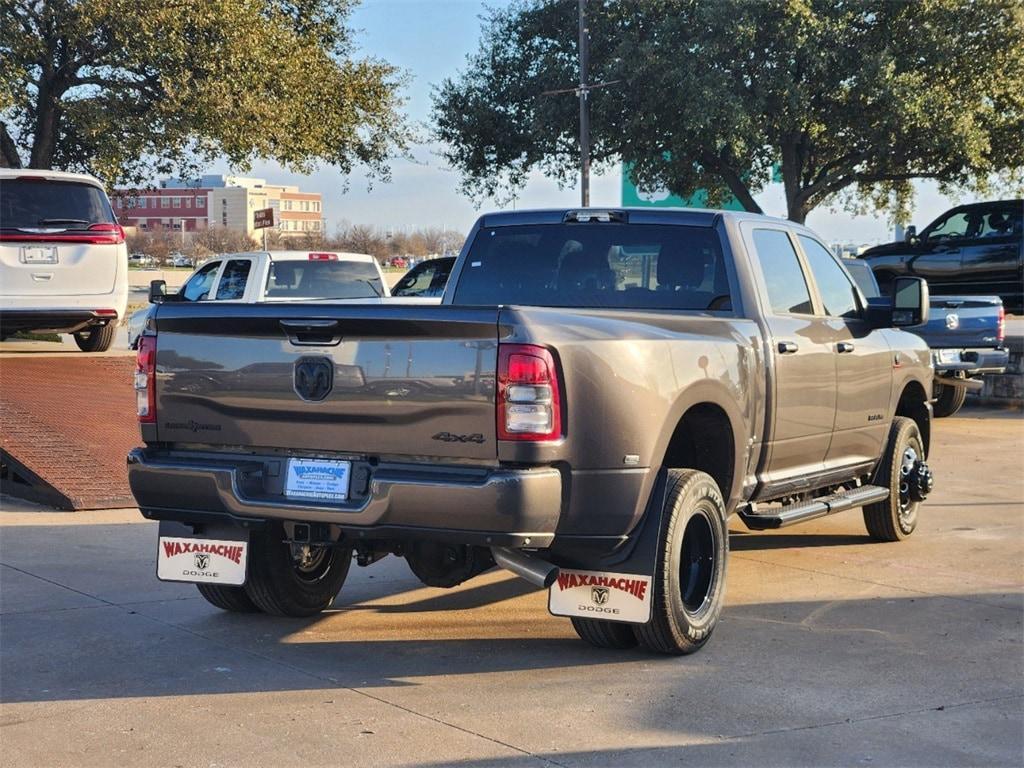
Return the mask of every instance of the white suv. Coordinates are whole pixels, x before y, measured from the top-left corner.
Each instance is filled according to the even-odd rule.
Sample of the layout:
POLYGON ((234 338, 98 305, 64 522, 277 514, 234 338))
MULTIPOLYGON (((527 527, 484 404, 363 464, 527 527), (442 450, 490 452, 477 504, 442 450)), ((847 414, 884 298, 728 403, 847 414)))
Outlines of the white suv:
POLYGON ((119 319, 125 316, 128 292, 128 257, 124 231, 118 222, 100 181, 88 175, 53 171, 0 169, 0 339, 18 331, 41 331, 73 334, 78 347, 84 351, 106 351, 111 345, 119 319))

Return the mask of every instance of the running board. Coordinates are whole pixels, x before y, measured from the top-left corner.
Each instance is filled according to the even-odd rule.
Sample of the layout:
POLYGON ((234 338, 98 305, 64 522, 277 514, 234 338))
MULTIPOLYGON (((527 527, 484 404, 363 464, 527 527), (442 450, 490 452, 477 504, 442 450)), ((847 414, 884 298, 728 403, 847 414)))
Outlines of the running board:
POLYGON ((880 486, 866 485, 851 490, 771 510, 763 514, 752 513, 749 506, 740 510, 738 514, 748 529, 755 530, 777 529, 800 523, 852 508, 859 507, 886 499, 889 495, 889 489, 880 486))

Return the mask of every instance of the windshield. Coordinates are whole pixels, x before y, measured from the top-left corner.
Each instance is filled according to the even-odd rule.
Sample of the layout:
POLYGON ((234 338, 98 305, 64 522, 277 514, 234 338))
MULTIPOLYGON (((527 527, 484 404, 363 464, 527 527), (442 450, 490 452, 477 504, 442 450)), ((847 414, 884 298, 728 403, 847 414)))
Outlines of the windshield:
POLYGON ((0 229, 49 229, 84 230, 95 223, 117 223, 104 191, 95 186, 87 183, 29 178, 0 179, 0 229))
POLYGON ((473 242, 460 275, 454 299, 456 304, 469 305, 517 304, 538 306, 655 309, 730 310, 732 306, 726 265, 718 235, 712 228, 672 225, 635 225, 600 222, 497 227, 481 229, 473 242))
POLYGON ((378 297, 383 295, 383 288, 378 271, 372 263, 359 261, 325 260, 306 261, 296 260, 272 261, 264 294, 265 298, 306 299, 341 299, 378 297))

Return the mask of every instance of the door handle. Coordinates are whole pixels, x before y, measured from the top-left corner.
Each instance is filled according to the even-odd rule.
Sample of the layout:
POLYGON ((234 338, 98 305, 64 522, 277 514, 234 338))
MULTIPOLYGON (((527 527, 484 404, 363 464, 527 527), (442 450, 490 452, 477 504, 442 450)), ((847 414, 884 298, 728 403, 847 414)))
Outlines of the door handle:
POLYGON ((306 346, 334 346, 341 342, 341 334, 337 332, 338 321, 329 319, 310 319, 308 320, 280 320, 279 325, 286 334, 293 345, 306 346))
POLYGON ((855 348, 854 343, 845 341, 837 342, 837 349, 839 353, 848 353, 853 352, 855 348))
POLYGON ((797 352, 799 348, 795 342, 787 341, 780 341, 777 346, 779 354, 792 354, 797 352))

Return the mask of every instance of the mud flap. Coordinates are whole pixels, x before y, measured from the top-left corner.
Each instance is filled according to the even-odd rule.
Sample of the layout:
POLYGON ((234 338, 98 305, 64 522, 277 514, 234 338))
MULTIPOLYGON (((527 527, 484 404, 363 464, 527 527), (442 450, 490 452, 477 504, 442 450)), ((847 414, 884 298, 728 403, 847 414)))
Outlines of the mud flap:
POLYGON ((560 558, 556 563, 560 569, 558 578, 549 589, 548 611, 554 615, 643 624, 649 621, 651 606, 651 586, 654 576, 662 530, 666 489, 667 471, 662 469, 658 474, 643 517, 625 545, 609 555, 583 560, 568 557, 560 558))
POLYGON ((227 526, 203 526, 198 533, 199 527, 172 521, 161 521, 159 525, 157 561, 157 578, 162 581, 217 584, 240 586, 245 583, 247 571, 247 558, 249 546, 249 530, 227 526))

